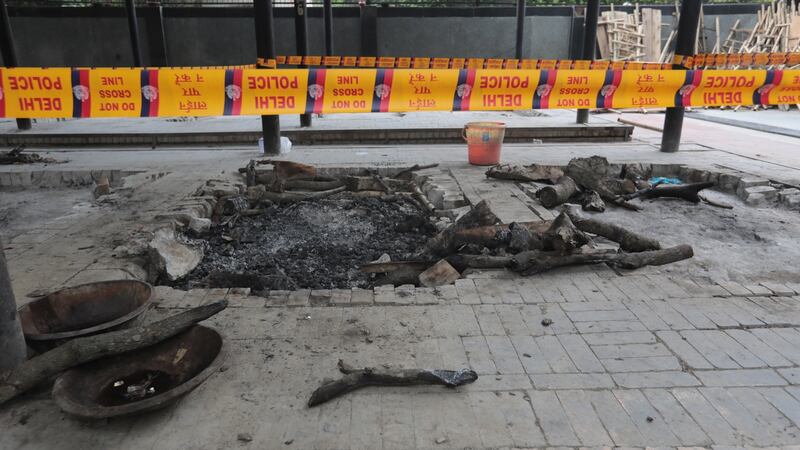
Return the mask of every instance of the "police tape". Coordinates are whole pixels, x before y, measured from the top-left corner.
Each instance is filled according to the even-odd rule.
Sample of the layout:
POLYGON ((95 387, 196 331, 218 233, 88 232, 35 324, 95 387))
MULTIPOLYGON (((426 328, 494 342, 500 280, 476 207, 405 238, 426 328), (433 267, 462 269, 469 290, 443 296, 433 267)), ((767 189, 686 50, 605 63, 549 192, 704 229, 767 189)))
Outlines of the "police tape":
MULTIPOLYGON (((672 63, 596 60, 538 59, 449 58, 409 57, 365 57, 343 56, 279 56, 275 59, 258 59, 258 66, 272 68, 281 66, 385 68, 448 69, 519 69, 530 70, 534 69, 609 70, 672 70, 672 63)), ((784 66, 800 65, 800 52, 777 52, 771 53, 718 54, 700 54, 688 56, 677 56, 673 62, 688 68, 708 68, 713 67, 722 68, 784 66)))
POLYGON ((0 118, 70 118, 195 116, 434 111, 484 111, 529 109, 669 107, 800 104, 800 70, 694 70, 684 71, 608 70, 396 69, 136 69, 0 68, 0 118))
POLYGON ((536 59, 452 58, 408 57, 362 57, 340 56, 279 56, 275 59, 267 59, 259 58, 257 63, 258 67, 273 68, 284 66, 331 67, 362 68, 435 69, 482 69, 561 70, 656 70, 671 69, 673 64, 629 61, 536 59))

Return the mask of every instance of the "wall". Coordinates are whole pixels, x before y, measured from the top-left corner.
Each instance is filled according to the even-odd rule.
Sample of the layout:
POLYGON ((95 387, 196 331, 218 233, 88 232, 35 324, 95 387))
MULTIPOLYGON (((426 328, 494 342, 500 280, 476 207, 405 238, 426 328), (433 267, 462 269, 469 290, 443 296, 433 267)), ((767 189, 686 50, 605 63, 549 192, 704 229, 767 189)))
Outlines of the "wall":
MULTIPOLYGON (((513 8, 376 8, 377 55, 395 56, 513 57, 516 25, 513 8)), ((20 64, 30 66, 130 66, 132 61, 126 17, 123 8, 11 8, 10 12, 20 64)), ((251 9, 239 7, 197 8, 164 8, 164 24, 169 65, 223 65, 252 63, 255 59, 254 22, 251 9)), ((524 56, 532 58, 567 58, 571 56, 571 42, 581 42, 582 18, 575 16, 576 7, 529 7, 525 23, 524 56)), ((359 55, 361 47, 361 24, 359 8, 337 7, 334 11, 334 38, 336 54, 359 55)), ((141 46, 145 65, 160 65, 163 60, 156 9, 139 8, 141 46)), ((755 5, 706 5, 706 29, 713 28, 716 15, 721 18, 723 41, 736 18, 742 19, 741 27, 751 26, 755 19, 755 5)), ((276 46, 279 54, 296 54, 292 8, 275 8, 276 46)), ((310 8, 309 13, 309 42, 311 54, 322 54, 324 47, 321 8, 310 8)), ((660 5, 663 12, 664 38, 669 34, 672 8, 660 5)), ((706 30, 710 47, 715 43, 715 32, 706 30)))
MULTIPOLYGON (((443 57, 467 57, 507 58, 515 56, 516 17, 379 17, 377 26, 379 55, 443 57)), ((524 58, 568 58, 572 16, 550 16, 548 17, 526 17, 525 23, 524 58)))

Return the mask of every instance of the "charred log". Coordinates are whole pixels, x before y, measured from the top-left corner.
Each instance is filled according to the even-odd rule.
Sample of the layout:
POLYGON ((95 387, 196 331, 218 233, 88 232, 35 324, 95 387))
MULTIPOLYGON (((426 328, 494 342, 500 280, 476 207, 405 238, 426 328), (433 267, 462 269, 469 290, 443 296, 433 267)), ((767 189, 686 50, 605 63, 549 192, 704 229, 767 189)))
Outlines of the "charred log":
POLYGON ((543 206, 550 208, 557 206, 566 202, 574 195, 578 192, 578 187, 574 180, 568 176, 564 176, 559 178, 556 184, 552 186, 546 186, 538 190, 536 194, 543 206))
POLYGON ((556 183, 558 179, 564 175, 563 169, 559 166, 533 164, 528 166, 504 164, 491 167, 485 173, 487 177, 508 180, 524 182, 537 182, 556 183))
POLYGON ((705 182, 677 185, 657 185, 647 189, 637 191, 631 194, 621 196, 623 200, 630 200, 635 198, 650 199, 666 197, 683 199, 695 203, 699 203, 701 199, 698 194, 702 190, 712 187, 717 183, 711 181, 705 182))
POLYGON ((567 254, 589 242, 589 238, 573 224, 569 217, 566 213, 562 212, 552 223, 549 229, 542 235, 543 246, 545 250, 552 250, 562 254, 567 254))
POLYGON ((611 266, 627 269, 634 269, 650 265, 662 265, 690 258, 694 255, 690 245, 680 245, 672 248, 634 253, 620 253, 592 252, 564 255, 553 252, 534 251, 524 252, 514 256, 510 265, 512 269, 524 275, 530 275, 540 273, 560 267, 572 265, 605 263, 611 266))
POLYGON ((451 388, 471 383, 477 380, 478 376, 474 371, 466 369, 457 370, 399 369, 369 368, 356 369, 349 366, 340 360, 338 364, 339 371, 345 374, 342 378, 324 383, 313 392, 308 402, 308 406, 312 407, 358 389, 369 386, 399 386, 422 385, 442 385, 451 388))
POLYGON ((627 252, 637 252, 653 250, 657 250, 661 248, 660 243, 653 239, 645 237, 614 224, 593 219, 585 218, 579 216, 573 212, 567 210, 567 213, 576 227, 582 231, 604 237, 618 243, 621 249, 627 252))

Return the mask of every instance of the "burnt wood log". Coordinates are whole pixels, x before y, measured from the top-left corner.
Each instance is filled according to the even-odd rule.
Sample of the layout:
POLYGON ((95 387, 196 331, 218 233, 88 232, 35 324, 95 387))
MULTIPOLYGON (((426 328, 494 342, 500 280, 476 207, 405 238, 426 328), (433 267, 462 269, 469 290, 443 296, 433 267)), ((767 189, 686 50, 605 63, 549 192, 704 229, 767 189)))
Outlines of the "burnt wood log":
POLYGON ((517 253, 539 247, 536 243, 542 239, 538 236, 534 235, 525 225, 514 222, 509 225, 509 242, 508 247, 510 252, 517 253))
POLYGON ((413 172, 426 169, 435 168, 439 166, 438 162, 433 164, 424 165, 414 164, 416 165, 401 170, 390 177, 396 179, 410 181, 413 177, 413 172))
POLYGON ((552 223, 549 229, 542 235, 543 247, 546 250, 552 250, 562 254, 570 253, 574 250, 588 243, 589 239, 582 231, 575 227, 570 218, 565 212, 561 212, 552 223))
POLYGON ((248 187, 256 185, 258 181, 258 177, 257 172, 255 168, 255 164, 254 160, 251 160, 248 165, 244 168, 239 169, 240 173, 246 173, 246 184, 248 187))
POLYGON ((378 262, 367 263, 360 266, 360 271, 367 273, 390 273, 398 270, 409 269, 422 271, 436 263, 436 261, 428 260, 423 260, 419 261, 400 261, 378 262))
POLYGON ((452 224, 447 228, 428 240, 425 247, 425 253, 430 254, 444 256, 451 254, 455 249, 453 238, 457 232, 476 227, 493 225, 499 221, 486 200, 482 200, 466 213, 460 217, 452 224))
POLYGON ((524 182, 537 182, 556 183, 558 179, 564 175, 563 169, 559 166, 533 164, 528 166, 504 164, 491 167, 486 171, 485 176, 492 178, 524 182))
POLYGON ((344 186, 344 182, 335 178, 323 177, 299 177, 286 180, 283 184, 284 190, 297 191, 326 191, 344 186))
POLYGON ((604 237, 618 243, 621 249, 627 252, 637 252, 653 250, 657 250, 661 248, 660 243, 653 239, 641 235, 614 224, 593 219, 581 217, 570 211, 566 211, 572 221, 577 228, 582 231, 604 237))
POLYGON ((690 258, 694 255, 690 245, 680 245, 672 248, 634 253, 620 253, 592 252, 564 255, 553 252, 534 251, 524 252, 512 257, 512 261, 509 266, 513 270, 523 275, 530 275, 544 272, 555 268, 572 265, 605 263, 611 266, 627 269, 634 269, 649 265, 662 265, 690 258))
POLYGON ((373 283, 373 286, 391 285, 397 286, 410 284, 415 285, 419 285, 419 276, 423 273, 425 269, 416 269, 412 267, 401 267, 394 271, 388 272, 383 276, 377 277, 373 283))
POLYGON ((642 210, 643 208, 637 205, 635 205, 626 201, 621 198, 615 197, 600 196, 607 202, 614 205, 637 212, 642 210))
MULTIPOLYGON (((513 236, 512 225, 500 224, 461 230, 454 233, 451 239, 449 250, 454 251, 462 246, 469 244, 475 244, 479 246, 490 248, 496 248, 510 245, 513 236)), ((525 227, 528 231, 530 238, 528 245, 528 249, 541 249, 543 245, 542 242, 542 236, 552 224, 552 221, 536 221, 534 222, 520 222, 514 223, 514 227, 525 227)))
POLYGON ((570 160, 565 170, 566 175, 571 177, 577 185, 586 190, 596 191, 601 198, 607 203, 637 211, 642 210, 638 206, 628 203, 618 196, 630 193, 635 191, 635 184, 630 180, 619 179, 618 173, 614 173, 611 166, 605 157, 593 156, 588 158, 574 158, 570 160))
POLYGON ((308 200, 325 198, 344 191, 346 187, 342 186, 331 190, 311 192, 298 191, 274 192, 266 192, 262 195, 262 199, 269 200, 275 203, 290 203, 308 200))
POLYGON ((706 182, 694 183, 679 185, 658 185, 650 188, 637 191, 631 194, 624 195, 620 198, 624 200, 630 200, 635 198, 646 199, 650 199, 666 197, 683 199, 695 203, 699 203, 701 199, 698 194, 702 190, 712 187, 717 183, 710 181, 706 182))
POLYGON ((72 367, 105 357, 135 350, 153 345, 169 338, 225 309, 228 303, 225 299, 185 311, 156 322, 138 327, 75 339, 23 363, 11 370, 0 374, 0 405, 57 374, 72 367))
POLYGON ((566 202, 574 195, 578 192, 578 187, 574 180, 568 176, 560 177, 554 186, 546 186, 537 191, 536 194, 543 206, 550 208, 557 206, 566 202))
POLYGON ((404 191, 409 191, 409 182, 407 181, 388 178, 384 178, 377 176, 349 176, 345 178, 345 184, 348 190, 353 191, 378 191, 389 192, 397 190, 404 191))
POLYGON ((611 167, 606 157, 596 156, 586 158, 575 158, 571 159, 565 169, 565 174, 573 179, 579 185, 585 189, 601 191, 600 187, 602 181, 612 176, 611 171, 611 167))
POLYGON ((605 204, 600 195, 595 191, 590 191, 585 193, 582 202, 582 209, 586 211, 603 212, 605 211, 605 204))
POLYGON ((401 369, 367 368, 358 369, 352 368, 340 360, 337 367, 344 374, 342 378, 324 383, 313 392, 308 402, 308 407, 313 407, 358 389, 369 386, 400 386, 423 385, 441 385, 452 388, 471 383, 477 380, 478 376, 476 372, 468 369, 456 370, 401 369))
POLYGON ((431 214, 435 212, 435 207, 421 190, 418 185, 414 182, 410 182, 409 186, 412 192, 412 196, 416 201, 427 213, 431 214))
POLYGON ((462 272, 468 268, 479 269, 496 269, 509 267, 511 265, 512 261, 511 257, 505 256, 475 255, 463 254, 454 254, 445 258, 454 268, 460 272, 462 272))
POLYGON ((456 231, 468 228, 480 226, 491 225, 497 223, 499 220, 491 210, 489 203, 485 200, 482 200, 466 213, 457 219, 453 227, 456 231))

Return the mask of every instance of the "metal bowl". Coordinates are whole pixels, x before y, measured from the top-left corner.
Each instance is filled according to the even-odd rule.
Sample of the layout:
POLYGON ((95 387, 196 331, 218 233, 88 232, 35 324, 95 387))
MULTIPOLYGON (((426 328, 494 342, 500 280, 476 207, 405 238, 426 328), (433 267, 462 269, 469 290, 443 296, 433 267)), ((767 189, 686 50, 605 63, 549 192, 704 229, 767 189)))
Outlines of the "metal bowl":
POLYGON ((153 288, 147 283, 136 280, 113 280, 86 284, 65 288, 28 303, 18 310, 25 338, 30 341, 55 341, 90 335, 116 327, 134 319, 146 310, 153 296, 153 288))
POLYGON ((98 419, 129 415, 159 409, 169 405, 198 386, 213 373, 218 371, 225 357, 225 346, 222 337, 213 329, 201 326, 195 326, 154 346, 103 359, 74 368, 62 374, 55 382, 52 394, 54 399, 64 412, 83 418, 98 419))

